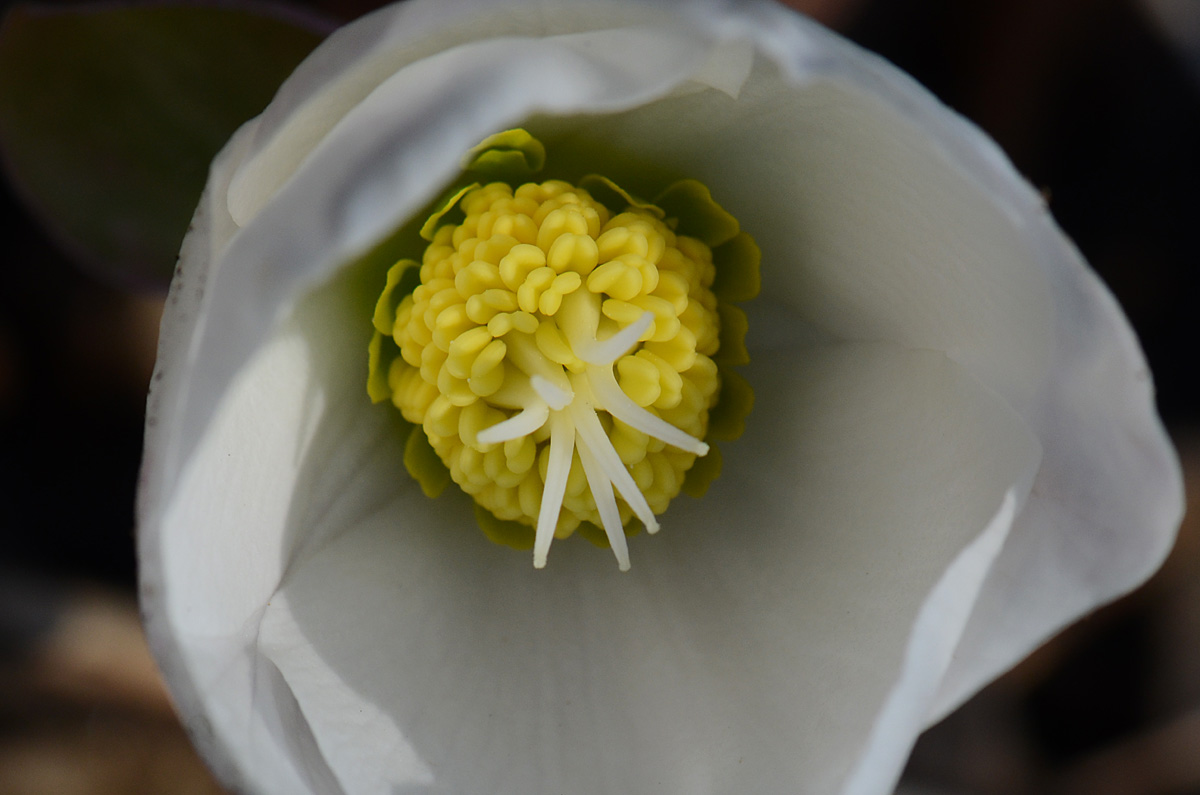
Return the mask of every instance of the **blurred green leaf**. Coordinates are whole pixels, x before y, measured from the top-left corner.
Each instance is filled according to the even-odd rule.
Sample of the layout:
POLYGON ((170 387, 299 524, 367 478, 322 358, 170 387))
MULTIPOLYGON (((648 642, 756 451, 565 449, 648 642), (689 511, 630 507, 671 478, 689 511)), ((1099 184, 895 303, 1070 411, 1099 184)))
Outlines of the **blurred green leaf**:
POLYGON ((14 7, 0 26, 0 153, 18 190, 64 246, 82 262, 125 284, 166 285, 212 158, 238 126, 261 111, 287 75, 322 40, 314 25, 228 6, 50 7, 24 5, 14 7))

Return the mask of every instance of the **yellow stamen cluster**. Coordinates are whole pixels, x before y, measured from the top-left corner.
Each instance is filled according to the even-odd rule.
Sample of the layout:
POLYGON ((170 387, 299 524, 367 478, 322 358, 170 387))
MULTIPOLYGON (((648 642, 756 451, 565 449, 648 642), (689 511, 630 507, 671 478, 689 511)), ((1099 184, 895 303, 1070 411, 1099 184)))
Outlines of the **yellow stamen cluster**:
POLYGON ((498 519, 519 521, 536 528, 535 565, 543 565, 551 539, 568 536, 584 521, 603 527, 623 569, 628 567, 623 528, 635 515, 652 533, 697 455, 704 455, 708 413, 718 394, 718 370, 711 358, 719 346, 712 252, 702 241, 674 233, 651 206, 613 214, 585 190, 559 180, 519 185, 495 183, 469 191, 458 203, 466 220, 438 228, 420 266, 420 284, 397 307, 391 333, 401 353, 386 373, 392 400, 406 419, 420 426, 455 482, 498 519))

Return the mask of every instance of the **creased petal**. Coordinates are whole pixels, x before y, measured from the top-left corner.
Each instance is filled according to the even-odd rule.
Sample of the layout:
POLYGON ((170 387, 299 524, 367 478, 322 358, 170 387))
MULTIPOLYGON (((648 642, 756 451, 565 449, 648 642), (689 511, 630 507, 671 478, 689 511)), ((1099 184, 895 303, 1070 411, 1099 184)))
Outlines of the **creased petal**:
POLYGON ((1182 474, 1177 457, 1155 412, 1152 380, 1138 343, 1110 293, 1088 270, 1072 245, 1047 231, 1045 262, 1058 309, 1053 352, 1054 373, 1027 418, 1046 450, 1029 502, 1017 518, 1011 537, 993 569, 929 717, 937 720, 1068 622, 1132 589, 1156 570, 1172 546, 1184 510, 1182 474))

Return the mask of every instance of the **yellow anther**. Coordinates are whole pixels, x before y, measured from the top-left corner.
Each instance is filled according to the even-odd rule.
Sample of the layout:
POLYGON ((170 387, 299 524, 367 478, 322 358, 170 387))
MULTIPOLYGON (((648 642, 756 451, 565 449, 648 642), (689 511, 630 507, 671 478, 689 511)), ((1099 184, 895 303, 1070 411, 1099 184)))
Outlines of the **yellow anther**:
MULTIPOLYGON (((624 464, 629 467, 634 466, 645 459, 648 453, 649 436, 617 420, 614 422, 610 437, 614 447, 624 464)), ((644 488, 639 483, 639 488, 644 488)))
MULTIPOLYGON (((613 320, 620 326, 624 327, 632 324, 641 318, 645 310, 629 302, 615 298, 609 298, 602 302, 601 311, 607 317, 613 320)), ((653 333, 648 330, 648 334, 653 333)))
POLYGON ((546 215, 539 228, 537 239, 537 246, 547 253, 559 237, 566 234, 579 235, 589 235, 588 218, 573 205, 565 205, 552 211, 546 215))
POLYGON ((651 406, 661 394, 660 379, 658 370, 653 363, 639 357, 626 355, 616 363, 621 388, 634 402, 643 407, 651 406))
POLYGON ((633 298, 631 303, 643 312, 648 311, 654 315, 654 321, 648 339, 655 342, 669 341, 679 333, 680 321, 676 315, 672 304, 661 298, 649 295, 644 295, 633 298))
POLYGON ((461 409, 450 402, 445 395, 441 395, 432 402, 427 410, 424 420, 424 429, 431 435, 430 442, 436 444, 433 437, 445 438, 457 435, 459 416, 461 409))
POLYGON ((532 467, 536 460, 537 446, 530 437, 523 437, 509 440, 503 443, 504 454, 508 468, 515 473, 523 475, 532 467))
POLYGON ((523 284, 529 273, 546 265, 546 253, 536 245, 526 244, 519 244, 511 249, 500 261, 499 268, 501 277, 508 288, 515 291, 523 284))
POLYGON ((511 187, 499 181, 465 190, 441 206, 421 233, 432 240, 420 259, 420 283, 406 298, 381 300, 375 317, 376 339, 395 346, 385 360, 373 353, 373 391, 386 395, 422 433, 455 482, 498 520, 520 522, 535 528, 534 563, 541 566, 551 539, 570 535, 584 522, 603 528, 623 568, 628 565, 622 525, 637 519, 652 532, 659 526, 655 518, 679 491, 686 471, 707 448, 702 441, 722 381, 712 358, 721 342, 711 251, 697 239, 675 234, 659 209, 606 185, 632 207, 614 216, 582 188, 554 180, 511 187), (465 214, 460 224, 447 222, 453 210, 465 214))
POLYGON ((470 375, 471 366, 475 359, 493 340, 492 336, 484 326, 476 326, 458 335, 449 346, 446 368, 455 377, 465 379, 470 375))
MULTIPOLYGON (((653 404, 657 409, 669 409, 677 406, 681 398, 682 376, 664 360, 647 349, 643 349, 636 352, 635 356, 650 363, 657 369, 660 389, 660 394, 653 404)), ((696 381, 694 366, 689 372, 689 377, 696 381)), ((715 393, 715 384, 712 389, 715 393)))
POLYGON ((477 400, 477 396, 470 387, 466 380, 452 375, 444 365, 439 372, 436 384, 440 393, 456 406, 464 407, 469 405, 477 400))
POLYGON ((534 333, 538 326, 538 321, 532 314, 521 311, 496 314, 487 323, 487 327, 490 334, 495 337, 501 337, 513 330, 519 331, 528 334, 534 333))
POLYGON ((689 284, 684 276, 676 272, 657 270, 658 279, 657 286, 652 290, 647 291, 671 303, 676 316, 681 316, 687 309, 689 301, 689 284))
POLYGON ((470 369, 470 378, 479 379, 500 366, 508 348, 502 339, 492 339, 482 351, 475 357, 470 369))
POLYGON ((574 353, 556 323, 550 320, 540 322, 536 330, 536 342, 539 349, 548 359, 573 371, 578 371, 583 368, 583 364, 574 353))
POLYGON ((446 361, 447 354, 437 346, 431 344, 422 349, 419 371, 422 377, 428 382, 436 385, 442 367, 446 361))
POLYGON ((557 237, 547 251, 547 263, 557 274, 572 271, 580 275, 590 274, 597 266, 599 254, 595 239, 586 234, 576 234, 564 233, 557 237))
POLYGON ((695 346, 695 335, 685 326, 681 326, 675 338, 664 342, 646 342, 643 348, 652 352, 663 359, 671 367, 681 374, 691 368, 697 359, 697 354, 695 346))
POLYGON ((489 289, 504 287, 499 271, 497 266, 481 260, 475 260, 456 274, 454 281, 454 286, 460 296, 464 299, 489 289))
POLYGON ((516 311, 518 307, 516 298, 511 291, 504 289, 488 289, 479 294, 472 295, 468 298, 465 307, 465 312, 467 316, 473 323, 486 324, 499 313, 516 311))

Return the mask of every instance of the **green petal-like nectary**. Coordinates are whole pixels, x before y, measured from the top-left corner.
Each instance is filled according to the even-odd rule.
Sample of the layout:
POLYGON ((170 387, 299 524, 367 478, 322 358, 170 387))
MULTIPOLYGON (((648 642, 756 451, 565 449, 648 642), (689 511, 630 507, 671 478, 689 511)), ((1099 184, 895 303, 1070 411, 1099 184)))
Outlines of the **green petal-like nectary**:
POLYGON ((629 207, 648 212, 661 219, 665 218, 665 211, 657 205, 639 198, 630 193, 611 179, 600 174, 590 174, 583 177, 579 182, 580 187, 586 189, 598 201, 606 206, 610 211, 620 212, 629 207))
MULTIPOLYGON (((477 503, 474 506, 474 514, 477 524, 489 541, 520 551, 525 551, 533 548, 535 540, 535 535, 533 527, 519 522, 502 520, 498 518, 490 511, 477 503)), ((447 480, 449 475, 447 470, 447 480)))
POLYGON ((385 335, 376 329, 368 346, 368 369, 367 392, 372 402, 377 403, 384 401, 393 393, 388 381, 388 373, 391 362, 399 353, 394 345, 385 345, 385 335))
POLYGON ((545 145, 523 129, 517 128, 504 131, 490 136, 468 152, 463 164, 464 170, 476 173, 489 179, 505 181, 523 179, 542 170, 546 159, 545 145))
POLYGON ((404 453, 404 465, 411 476, 419 483, 424 494, 430 498, 437 498, 450 482, 450 474, 443 462, 439 459, 424 433, 418 428, 414 427, 408 437, 404 453))
POLYGON ((746 345, 746 336, 749 326, 746 313, 735 305, 723 302, 718 304, 717 310, 720 317, 719 348, 712 358, 718 364, 724 366, 737 366, 749 364, 750 358, 746 345))
POLYGON ((719 441, 729 441, 738 439, 744 432, 746 418, 754 407, 754 390, 747 380, 730 368, 721 367, 721 399, 710 411, 707 439, 719 441))
POLYGON ((411 286, 406 290, 397 289, 408 269, 419 266, 417 262, 408 259, 404 259, 399 261, 390 268, 387 274, 385 286, 376 304, 373 320, 373 324, 377 332, 386 335, 391 335, 393 331, 396 310, 403 297, 412 290, 411 286))
POLYGON ((448 192, 444 199, 438 202, 438 208, 432 212, 420 229, 419 236, 427 241, 432 241, 433 237, 443 218, 454 210, 462 198, 471 191, 479 187, 479 183, 475 182, 459 188, 455 188, 448 192))
MULTIPOLYGON (((710 448, 706 456, 698 457, 686 474, 681 490, 692 498, 702 498, 707 492, 709 487, 720 474, 722 466, 722 456, 719 449, 716 445, 710 444, 710 448)), ((747 414, 753 402, 745 405, 747 414)), ((707 439, 716 438, 710 433, 707 439)), ((739 415, 744 421, 745 413, 739 415)), ((710 412, 710 424, 713 418, 710 412)))
POLYGON ((721 246, 740 232, 739 221, 714 200, 708 187, 696 179, 684 179, 676 182, 669 186, 655 199, 655 203, 662 208, 668 217, 678 219, 677 231, 701 240, 710 247, 721 246))
POLYGON ((712 288, 715 295, 723 302, 741 302, 751 300, 759 294, 761 287, 760 265, 761 261, 761 251, 752 237, 744 232, 740 232, 732 238, 713 250, 715 276, 712 288))

